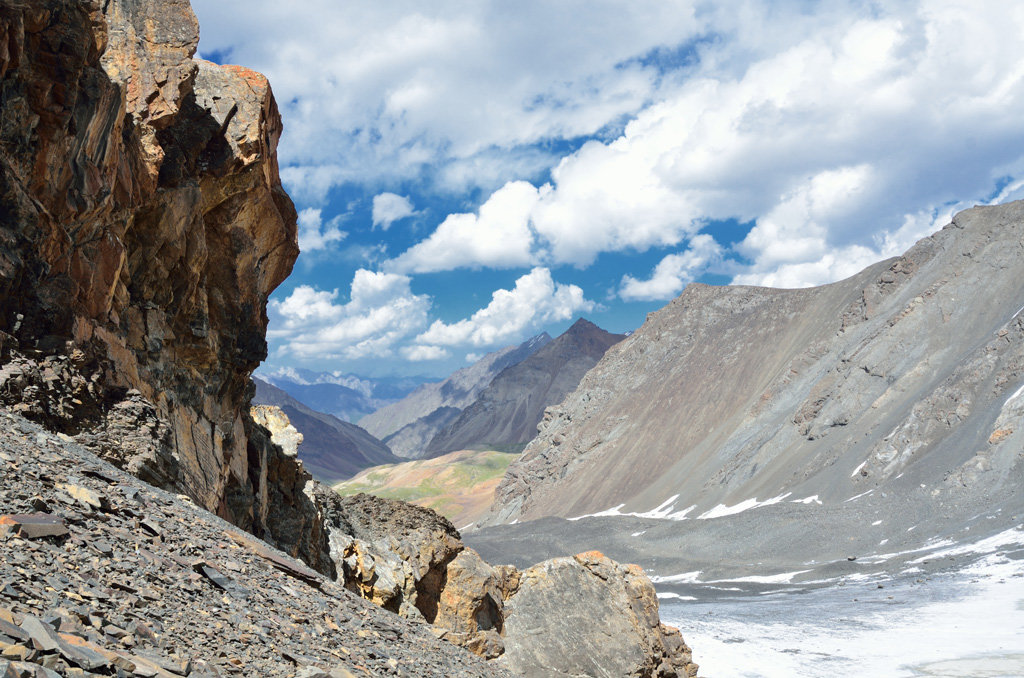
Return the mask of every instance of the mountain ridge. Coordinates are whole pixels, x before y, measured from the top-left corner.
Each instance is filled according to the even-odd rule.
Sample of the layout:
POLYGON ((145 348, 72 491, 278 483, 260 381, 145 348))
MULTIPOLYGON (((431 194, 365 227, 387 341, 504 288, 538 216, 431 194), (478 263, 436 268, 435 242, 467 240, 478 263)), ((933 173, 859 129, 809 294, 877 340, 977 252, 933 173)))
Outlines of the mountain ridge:
POLYGON ((470 366, 460 369, 441 382, 423 385, 400 402, 383 408, 361 420, 359 424, 383 440, 397 456, 414 459, 425 457, 426 446, 436 434, 459 416, 463 409, 471 405, 502 370, 520 362, 553 341, 547 333, 543 332, 516 346, 510 346, 487 354, 470 366))
POLYGON ((450 424, 435 435, 427 447, 426 457, 439 456, 449 452, 483 446, 507 448, 525 444, 536 435, 536 428, 548 406, 555 405, 574 389, 586 372, 595 365, 610 347, 625 337, 607 332, 581 317, 565 332, 520 362, 502 370, 469 406, 450 424))
POLYGON ((837 503, 873 487, 885 487, 904 471, 943 492, 955 491, 953 477, 982 487, 1004 483, 1016 459, 1008 440, 1020 445, 1021 427, 994 428, 1024 376, 1019 305, 1024 304, 1023 202, 960 212, 949 226, 915 245, 904 256, 877 263, 851 278, 822 287, 799 290, 692 285, 605 357, 543 425, 540 434, 503 478, 487 521, 493 524, 550 515, 568 517, 610 510, 646 512, 664 503, 678 512, 692 505, 693 516, 751 499, 811 495, 837 503), (930 472, 922 456, 941 464, 942 473, 930 472), (967 452, 951 442, 959 435, 967 452))

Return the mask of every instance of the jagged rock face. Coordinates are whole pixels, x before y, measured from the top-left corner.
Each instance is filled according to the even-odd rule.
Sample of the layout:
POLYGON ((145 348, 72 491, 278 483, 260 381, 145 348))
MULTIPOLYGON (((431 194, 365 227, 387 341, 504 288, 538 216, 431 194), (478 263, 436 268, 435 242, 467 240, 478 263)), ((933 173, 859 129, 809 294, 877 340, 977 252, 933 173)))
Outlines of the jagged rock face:
POLYGON ((752 499, 806 499, 837 504, 873 488, 904 494, 927 486, 931 502, 960 491, 978 493, 1009 486, 1019 474, 1024 437, 1018 412, 1024 371, 1024 202, 976 209, 957 214, 952 223, 896 259, 880 262, 848 280, 814 289, 791 290, 693 285, 608 354, 542 426, 541 433, 504 477, 488 520, 499 523, 551 515, 569 517, 618 508, 623 512, 652 511, 699 516, 720 504, 731 507, 752 499))
POLYGON ((518 346, 504 348, 486 355, 472 365, 458 370, 447 379, 439 383, 425 384, 397 403, 384 407, 360 420, 360 425, 383 440, 397 456, 416 459, 427 456, 427 448, 433 438, 456 419, 464 409, 473 404, 495 377, 508 367, 519 364, 552 341, 548 333, 542 333, 518 346))
MULTIPOLYGON (((297 255, 295 210, 280 185, 275 150, 283 127, 267 79, 251 71, 193 60, 199 28, 187 0, 7 1, 0 4, 0 66, 3 124, 0 128, 0 328, 4 363, 20 355, 36 361, 77 351, 76 378, 94 385, 87 399, 73 398, 63 412, 39 412, 35 418, 72 435, 95 435, 114 426, 106 420, 133 389, 168 429, 158 433, 149 460, 123 459, 122 466, 149 466, 151 475, 233 522, 262 535, 281 534, 285 548, 303 548, 314 563, 324 537, 309 532, 287 535, 274 526, 273 493, 302 515, 312 508, 299 490, 302 473, 256 434, 248 413, 249 375, 265 355, 266 298, 287 275, 297 255)), ((117 458, 117 444, 108 444, 106 457, 117 458)))
POLYGON ((458 450, 485 447, 500 449, 511 448, 516 451, 535 437, 546 408, 560 403, 565 396, 573 391, 583 377, 601 358, 610 347, 622 340, 623 336, 609 333, 581 318, 564 333, 522 361, 503 370, 458 417, 431 440, 426 451, 426 456, 432 457, 458 450))

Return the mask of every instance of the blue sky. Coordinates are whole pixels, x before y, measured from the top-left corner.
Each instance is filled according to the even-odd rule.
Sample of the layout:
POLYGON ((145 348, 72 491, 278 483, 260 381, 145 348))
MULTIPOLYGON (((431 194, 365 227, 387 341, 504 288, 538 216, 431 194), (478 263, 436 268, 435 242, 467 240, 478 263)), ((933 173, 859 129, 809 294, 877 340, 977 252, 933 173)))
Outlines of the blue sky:
POLYGON ((202 27, 201 57, 248 66, 269 75, 287 128, 279 150, 283 179, 300 212, 300 257, 293 274, 271 298, 268 367, 298 366, 371 375, 446 374, 481 354, 546 330, 555 335, 581 315, 616 333, 634 329, 692 281, 795 287, 833 282, 906 248, 946 223, 959 208, 1024 196, 1024 4, 978 0, 879 2, 608 0, 403 2, 192 0, 202 27))

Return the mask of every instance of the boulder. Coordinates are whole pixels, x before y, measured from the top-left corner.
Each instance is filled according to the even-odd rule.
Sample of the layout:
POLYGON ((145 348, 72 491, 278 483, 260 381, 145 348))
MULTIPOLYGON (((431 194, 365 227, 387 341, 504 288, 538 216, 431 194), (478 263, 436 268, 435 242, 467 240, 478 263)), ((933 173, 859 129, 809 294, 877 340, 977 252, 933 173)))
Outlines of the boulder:
POLYGON ((662 678, 696 676, 697 670, 690 653, 677 630, 659 623, 657 598, 653 586, 639 566, 618 564, 598 552, 587 552, 574 557, 549 560, 521 572, 518 587, 504 603, 504 637, 505 653, 494 662, 516 674, 537 677, 585 676, 662 678))

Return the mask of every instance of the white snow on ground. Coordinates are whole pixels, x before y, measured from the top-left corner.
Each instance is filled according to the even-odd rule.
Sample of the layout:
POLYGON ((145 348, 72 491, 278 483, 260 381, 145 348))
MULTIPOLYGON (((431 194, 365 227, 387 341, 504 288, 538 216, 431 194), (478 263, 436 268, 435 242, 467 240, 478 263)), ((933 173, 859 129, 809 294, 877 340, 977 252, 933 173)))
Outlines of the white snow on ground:
POLYGON ((881 524, 884 521, 880 520, 879 520, 872 522, 872 526, 876 526, 881 524))
POLYGON ((756 498, 749 499, 730 507, 723 504, 719 504, 714 508, 700 515, 697 519, 701 520, 734 515, 755 508, 776 504, 782 502, 793 493, 787 493, 759 503, 756 498))
POLYGON ((854 477, 866 466, 867 462, 867 460, 866 460, 858 466, 850 475, 850 477, 854 477))
POLYGON ((695 597, 682 595, 676 593, 668 592, 664 592, 662 593, 657 593, 657 597, 662 600, 669 600, 690 601, 697 600, 695 597))
POLYGON ((669 583, 673 584, 686 583, 695 583, 699 581, 699 577, 702 571, 692 571, 694 572, 680 573, 682 574, 664 576, 650 575, 649 577, 652 582, 656 584, 661 583, 669 583))
POLYGON ((1014 394, 1009 397, 1003 406, 1004 408, 1011 402, 1015 400, 1023 394, 1024 394, 1024 386, 1021 386, 1021 388, 1017 390, 1014 394))
POLYGON ((620 510, 626 505, 624 503, 597 513, 583 515, 567 519, 573 522, 584 518, 599 517, 629 516, 648 519, 671 520, 677 521, 686 519, 687 514, 697 507, 694 505, 680 511, 675 511, 675 504, 678 499, 678 494, 671 497, 655 508, 645 512, 630 512, 624 513, 620 510))
POLYGON ((791 500, 793 503, 810 504, 814 503, 820 505, 823 503, 816 494, 803 499, 795 500, 791 500))
POLYGON ((752 583, 771 584, 790 583, 794 577, 812 571, 810 570, 802 570, 802 571, 774 574, 776 575, 751 576, 710 581, 705 583, 752 583))
POLYGON ((679 602, 666 600, 661 607, 662 620, 681 629, 685 640, 692 647, 702 675, 743 678, 808 678, 854 675, 908 678, 915 676, 1010 678, 1024 675, 1024 562, 993 555, 960 573, 933 577, 925 584, 902 583, 877 590, 872 582, 807 592, 708 602, 679 602))
MULTIPOLYGON (((948 548, 928 554, 928 555, 910 562, 912 564, 918 564, 925 560, 968 555, 973 554, 991 554, 1007 547, 1019 547, 1024 546, 1024 526, 1010 529, 977 542, 967 544, 955 545, 952 541, 945 540, 934 548, 949 546, 948 548)), ((1024 642, 1021 649, 1024 650, 1024 642)))
POLYGON ((872 489, 867 491, 849 498, 843 502, 845 503, 850 502, 871 494, 875 491, 872 489))
POLYGON ((623 503, 615 507, 596 513, 583 515, 567 519, 570 521, 575 521, 591 517, 603 517, 627 515, 620 512, 625 503, 623 503))

